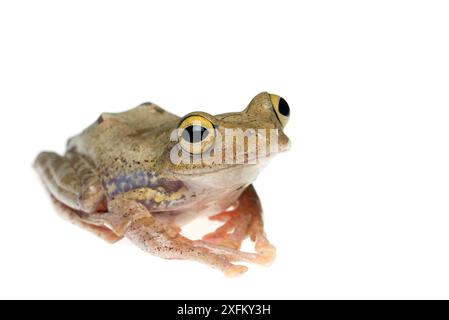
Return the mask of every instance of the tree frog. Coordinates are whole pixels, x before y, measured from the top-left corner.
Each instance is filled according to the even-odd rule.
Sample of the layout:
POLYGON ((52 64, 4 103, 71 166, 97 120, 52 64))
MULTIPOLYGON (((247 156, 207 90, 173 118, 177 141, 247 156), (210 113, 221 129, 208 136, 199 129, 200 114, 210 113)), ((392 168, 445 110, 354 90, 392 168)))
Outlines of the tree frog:
POLYGON ((107 241, 113 243, 125 237, 148 253, 167 259, 186 259, 198 261, 220 270, 227 276, 237 276, 247 271, 247 267, 237 263, 246 262, 269 266, 275 258, 275 248, 268 240, 264 231, 261 204, 252 183, 260 171, 274 155, 289 148, 290 142, 283 130, 290 116, 290 109, 286 101, 279 96, 263 92, 254 97, 243 111, 213 115, 203 112, 195 112, 179 117, 152 103, 146 103, 122 113, 102 113, 96 121, 79 134, 68 140, 66 152, 63 156, 52 152, 42 152, 37 156, 34 165, 60 214, 75 224, 92 232, 107 241), (181 227, 198 217, 204 215, 223 224, 219 228, 198 240, 192 240, 183 235, 181 227), (255 252, 240 251, 242 241, 248 237, 254 242, 255 252), (226 139, 229 134, 236 131, 245 133, 243 141, 236 136, 226 139), (255 152, 249 152, 251 139, 255 152), (265 134, 263 130, 277 133, 265 134))

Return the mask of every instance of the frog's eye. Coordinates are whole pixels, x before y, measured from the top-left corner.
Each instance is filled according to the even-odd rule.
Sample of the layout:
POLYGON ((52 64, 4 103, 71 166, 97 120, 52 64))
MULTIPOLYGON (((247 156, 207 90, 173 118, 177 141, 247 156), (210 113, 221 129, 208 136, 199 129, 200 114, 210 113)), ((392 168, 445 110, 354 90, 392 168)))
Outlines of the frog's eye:
POLYGON ((199 154, 207 150, 211 147, 214 142, 215 136, 214 128, 213 124, 209 120, 204 117, 196 115, 194 115, 186 118, 181 122, 178 128, 178 139, 181 146, 184 150, 192 154, 199 154))
POLYGON ((272 94, 270 94, 271 101, 276 115, 283 127, 285 127, 289 119, 290 113, 290 109, 288 104, 285 99, 279 96, 272 94))

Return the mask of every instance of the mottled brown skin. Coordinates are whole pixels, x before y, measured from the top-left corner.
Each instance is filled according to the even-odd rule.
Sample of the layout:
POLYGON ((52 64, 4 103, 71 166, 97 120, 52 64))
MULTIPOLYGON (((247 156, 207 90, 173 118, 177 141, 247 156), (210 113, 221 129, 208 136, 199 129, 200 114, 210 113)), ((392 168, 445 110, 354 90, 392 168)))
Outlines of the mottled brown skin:
MULTIPOLYGON (((43 180, 61 214, 76 224, 113 243, 125 236, 148 253, 170 259, 189 259, 199 261, 221 270, 228 276, 235 276, 248 270, 245 266, 235 265, 232 261, 243 261, 269 265, 275 258, 275 249, 268 241, 263 231, 262 210, 256 192, 251 184, 268 159, 256 164, 173 164, 168 155, 177 141, 170 141, 170 135, 182 119, 151 103, 146 103, 126 112, 113 114, 105 112, 88 128, 68 141, 66 154, 61 156, 51 152, 41 152, 35 162, 35 167, 43 180), (193 241, 180 234, 182 225, 203 214, 224 222, 223 226, 200 240, 193 241), (239 251, 241 243, 248 235, 255 243, 256 254, 239 251)), ((213 116, 203 112, 194 113, 210 120, 218 131, 224 134, 224 128, 273 128, 279 130, 280 151, 288 149, 289 141, 283 132, 283 126, 276 114, 269 93, 261 93, 255 97, 244 111, 213 116)), ((235 156, 246 151, 238 147, 235 156)))

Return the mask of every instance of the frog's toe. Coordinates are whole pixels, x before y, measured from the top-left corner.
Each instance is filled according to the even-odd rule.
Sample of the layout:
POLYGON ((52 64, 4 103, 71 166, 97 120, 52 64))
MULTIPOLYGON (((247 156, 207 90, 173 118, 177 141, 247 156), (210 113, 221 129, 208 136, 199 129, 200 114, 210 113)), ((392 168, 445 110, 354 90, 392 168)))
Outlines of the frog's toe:
POLYGON ((235 212, 235 208, 233 206, 230 211, 228 208, 228 210, 218 213, 209 217, 209 220, 214 221, 220 221, 225 222, 231 219, 233 216, 235 212))
POLYGON ((247 272, 248 268, 246 266, 240 265, 233 265, 231 266, 225 270, 224 271, 225 276, 230 277, 234 277, 239 276, 246 272, 247 272))
POLYGON ((219 244, 226 247, 237 250, 240 249, 241 245, 241 241, 239 241, 229 238, 224 238, 219 244))
POLYGON ((205 235, 202 239, 206 242, 212 244, 230 248, 233 249, 239 249, 243 241, 248 237, 248 233, 249 227, 251 220, 251 216, 246 214, 241 213, 236 210, 231 211, 226 211, 209 218, 212 220, 225 222, 224 224, 215 230, 215 231, 205 235))
POLYGON ((227 221, 221 226, 214 231, 203 236, 202 239, 205 241, 212 243, 217 244, 225 240, 229 235, 231 231, 235 229, 235 224, 233 220, 234 219, 231 219, 227 221))
POLYGON ((259 244, 257 242, 255 248, 257 253, 257 257, 255 263, 265 266, 267 266, 271 265, 274 261, 276 257, 276 248, 272 245, 269 243, 259 244))
POLYGON ((203 237, 203 240, 208 243, 233 249, 237 250, 239 249, 241 245, 241 241, 238 241, 230 238, 227 234, 223 235, 215 236, 211 236, 210 234, 208 235, 203 237))
POLYGON ((198 247, 203 247, 218 255, 225 257, 231 261, 240 261, 257 264, 263 266, 267 266, 271 265, 274 261, 276 256, 276 251, 275 247, 270 244, 265 244, 256 249, 256 253, 247 252, 225 246, 202 241, 195 241, 195 245, 198 247))

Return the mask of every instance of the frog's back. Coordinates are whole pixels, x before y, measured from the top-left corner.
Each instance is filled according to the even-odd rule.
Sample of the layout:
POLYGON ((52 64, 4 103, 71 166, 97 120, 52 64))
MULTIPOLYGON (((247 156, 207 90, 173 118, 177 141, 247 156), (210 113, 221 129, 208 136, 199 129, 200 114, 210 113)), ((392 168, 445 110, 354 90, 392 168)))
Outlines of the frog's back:
POLYGON ((100 124, 106 120, 110 121, 111 120, 120 122, 137 131, 156 130, 166 122, 177 121, 179 117, 150 102, 147 102, 129 110, 117 113, 103 113, 96 122, 96 124, 100 124))
POLYGON ((179 121, 179 117, 166 111, 157 105, 150 103, 145 103, 134 108, 124 112, 116 113, 102 113, 97 120, 80 134, 70 139, 68 143, 68 149, 76 151, 89 157, 97 168, 104 171, 117 170, 123 170, 125 166, 132 169, 142 163, 146 163, 147 169, 151 169, 154 164, 154 160, 165 150, 170 139, 170 133, 179 121))

